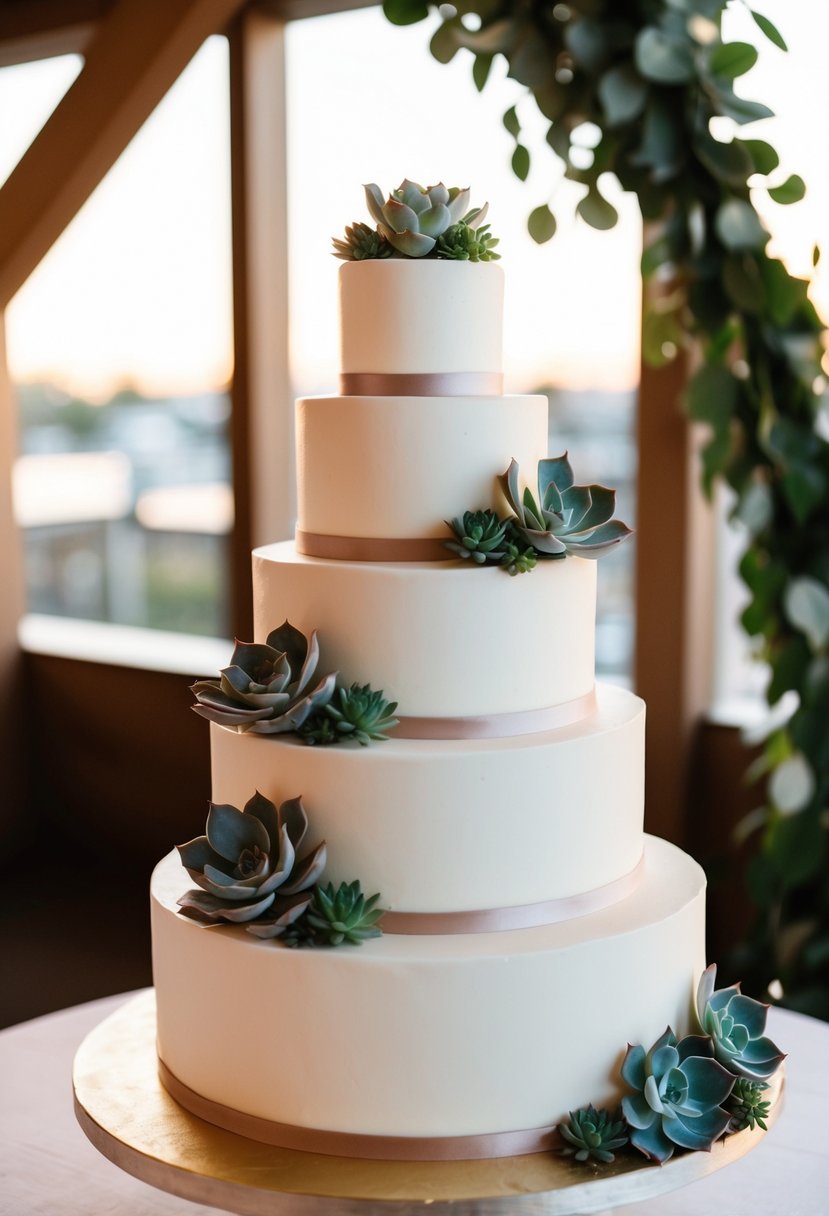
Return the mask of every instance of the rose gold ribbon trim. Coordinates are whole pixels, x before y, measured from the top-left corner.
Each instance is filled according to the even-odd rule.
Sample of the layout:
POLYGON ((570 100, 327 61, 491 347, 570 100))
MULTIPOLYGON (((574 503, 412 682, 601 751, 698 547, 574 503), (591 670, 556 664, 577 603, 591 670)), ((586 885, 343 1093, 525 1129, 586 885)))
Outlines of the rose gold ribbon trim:
POLYGON ((399 373, 351 373, 340 374, 340 394, 346 396, 354 395, 375 396, 462 396, 503 395, 503 374, 487 372, 399 373))
POLYGON ((181 1082, 159 1058, 159 1075, 164 1088, 183 1107, 198 1118, 238 1135, 280 1148, 333 1156, 371 1160, 410 1161, 467 1160, 505 1157, 549 1151, 556 1141, 555 1126, 499 1133, 449 1137, 409 1137, 355 1134, 315 1129, 280 1123, 244 1113, 201 1096, 181 1082))
POLYGON ((297 529, 295 535, 296 548, 299 553, 309 556, 337 560, 360 562, 424 562, 452 560, 455 555, 445 547, 443 542, 437 538, 372 538, 341 536, 313 533, 297 529))
POLYGON ((599 888, 572 896, 527 905, 464 912, 426 913, 385 912, 380 923, 383 932, 394 935, 449 935, 487 933, 544 926, 588 915, 613 905, 633 893, 640 883, 644 870, 644 856, 634 869, 620 878, 599 888))
POLYGON ((431 740, 469 740, 489 738, 504 738, 553 730, 579 722, 592 714, 596 708, 595 689, 587 694, 559 705, 535 710, 499 714, 463 717, 399 717, 397 726, 390 733, 393 738, 431 740))

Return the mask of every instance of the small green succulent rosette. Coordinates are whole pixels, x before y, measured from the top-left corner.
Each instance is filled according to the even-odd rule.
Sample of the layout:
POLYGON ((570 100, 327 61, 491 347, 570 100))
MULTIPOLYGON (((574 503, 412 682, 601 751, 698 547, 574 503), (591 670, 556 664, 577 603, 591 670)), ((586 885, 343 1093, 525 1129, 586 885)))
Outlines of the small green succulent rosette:
POLYGON ((183 865, 199 889, 186 892, 178 901, 182 914, 205 925, 226 922, 246 925, 249 932, 261 937, 278 937, 305 912, 312 900, 314 886, 325 868, 327 856, 324 841, 300 857, 309 823, 300 797, 284 801, 279 807, 257 792, 241 810, 229 804, 210 804, 205 834, 177 847, 183 865))
POLYGON ((573 1157, 579 1162, 595 1161, 605 1164, 612 1163, 615 1159, 614 1152, 628 1144, 628 1135, 625 1120, 617 1113, 613 1114, 605 1109, 597 1109, 592 1105, 570 1112, 568 1119, 558 1124, 559 1135, 567 1142, 562 1152, 573 1157))
POLYGON ((307 744, 327 745, 350 741, 366 746, 373 742, 381 742, 389 740, 386 732, 399 724, 394 715, 398 703, 387 701, 382 690, 372 690, 369 684, 361 685, 355 683, 347 688, 341 687, 337 689, 333 698, 318 711, 310 716, 298 732, 307 744))
POLYGON ((734 1086, 734 1076, 713 1058, 710 1039, 689 1035, 679 1041, 669 1026, 647 1053, 642 1045, 629 1045, 621 1071, 622 1079, 635 1092, 622 1098, 622 1110, 630 1128, 630 1143, 645 1155, 661 1164, 670 1158, 677 1147, 694 1150, 710 1150, 715 1140, 724 1134, 732 1116, 722 1106, 734 1086))
POLYGON ((627 538, 632 532, 622 521, 613 518, 616 499, 615 491, 599 485, 577 486, 566 451, 562 456, 540 460, 538 467, 538 498, 527 488, 521 493, 519 483, 519 467, 515 459, 498 479, 516 519, 511 521, 514 533, 542 557, 557 558, 573 555, 589 558, 598 558, 627 538))
POLYGON ((328 674, 312 687, 319 658, 319 649, 316 631, 308 638, 286 620, 279 628, 271 632, 264 644, 236 642, 230 666, 222 670, 218 681, 198 681, 191 687, 198 703, 191 708, 202 717, 241 732, 273 734, 297 731, 313 711, 330 702, 335 689, 337 673, 328 674))
POLYGON ((786 1057, 764 1033, 768 1006, 743 994, 739 984, 716 990, 716 965, 712 964, 703 972, 697 992, 697 1013, 702 1030, 712 1039, 714 1057, 733 1074, 754 1081, 762 1081, 772 1076, 786 1057))

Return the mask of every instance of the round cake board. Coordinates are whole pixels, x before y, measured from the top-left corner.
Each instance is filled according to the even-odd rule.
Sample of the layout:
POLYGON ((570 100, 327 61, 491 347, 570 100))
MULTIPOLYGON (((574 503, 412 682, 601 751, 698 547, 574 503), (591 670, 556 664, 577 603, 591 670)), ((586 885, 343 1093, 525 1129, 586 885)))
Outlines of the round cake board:
MULTIPOLYGON (((194 1117, 177 1104, 162 1087, 157 1074, 154 991, 148 989, 131 999, 88 1034, 75 1056, 73 1076, 76 1116, 86 1136, 101 1153, 119 1167, 150 1185, 187 1199, 244 1216, 360 1216, 442 1211, 457 1216, 579 1216, 603 1212, 680 1188, 746 1155, 765 1134, 760 1128, 735 1134, 716 1144, 711 1152, 679 1154, 661 1167, 636 1156, 620 1155, 612 1165, 583 1165, 551 1153, 482 1161, 415 1163, 361 1161, 279 1149, 237 1136, 194 1117)), ((773 1101, 769 1128, 781 1109, 782 1081, 769 1091, 773 1101)))

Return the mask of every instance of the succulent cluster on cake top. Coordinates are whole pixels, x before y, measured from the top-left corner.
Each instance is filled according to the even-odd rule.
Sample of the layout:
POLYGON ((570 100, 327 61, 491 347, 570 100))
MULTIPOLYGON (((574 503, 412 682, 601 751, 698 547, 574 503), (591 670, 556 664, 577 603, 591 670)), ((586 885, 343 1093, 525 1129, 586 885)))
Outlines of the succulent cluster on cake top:
POLYGON ((376 227, 357 221, 346 227, 344 238, 333 238, 334 255, 344 260, 360 260, 396 257, 419 259, 426 258, 483 262, 500 258, 495 249, 499 242, 489 231, 489 225, 483 223, 489 205, 469 209, 470 188, 447 187, 442 183, 426 187, 405 179, 386 199, 378 185, 369 182, 364 188, 368 209, 376 227))

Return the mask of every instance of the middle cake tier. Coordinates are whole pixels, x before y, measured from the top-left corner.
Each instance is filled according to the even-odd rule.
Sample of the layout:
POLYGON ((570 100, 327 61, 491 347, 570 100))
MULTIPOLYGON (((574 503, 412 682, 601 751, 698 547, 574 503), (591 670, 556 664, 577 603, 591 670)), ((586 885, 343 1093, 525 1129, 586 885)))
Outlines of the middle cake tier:
POLYGON ((398 714, 410 719, 498 716, 490 735, 524 733, 586 716, 594 684, 596 564, 580 558, 540 561, 533 573, 512 578, 498 567, 483 568, 466 563, 365 563, 319 559, 299 554, 291 541, 253 551, 254 633, 257 643, 286 620, 306 634, 318 630, 321 672, 339 670, 342 683, 368 683, 399 703, 398 714), (531 714, 535 720, 510 723, 506 716, 531 714), (544 711, 558 711, 553 722, 544 711))
POLYGON ((568 901, 564 907, 534 910, 529 920, 576 914, 572 901, 590 892, 590 907, 619 901, 634 887, 643 844, 644 703, 625 689, 599 685, 596 710, 584 721, 561 729, 512 738, 445 742, 391 739, 365 748, 351 743, 326 747, 307 746, 292 735, 262 736, 211 725, 212 800, 242 807, 257 789, 275 803, 301 794, 317 840, 326 839, 330 861, 324 880, 337 883, 359 877, 366 893, 380 892, 383 906, 395 912, 437 914, 524 907, 551 901, 568 901))

